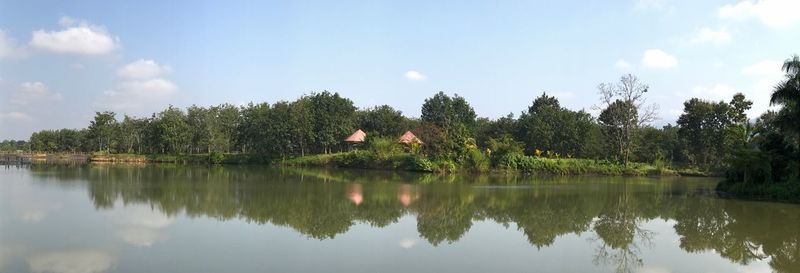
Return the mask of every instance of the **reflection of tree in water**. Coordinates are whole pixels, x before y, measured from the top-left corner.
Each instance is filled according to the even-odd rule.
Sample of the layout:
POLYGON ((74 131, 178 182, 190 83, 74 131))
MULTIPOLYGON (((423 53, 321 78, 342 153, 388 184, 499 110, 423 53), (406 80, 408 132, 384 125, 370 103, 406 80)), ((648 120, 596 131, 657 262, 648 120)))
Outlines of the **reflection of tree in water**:
POLYGON ((594 223, 593 228, 597 236, 594 241, 599 243, 593 260, 595 264, 613 265, 618 273, 625 273, 634 272, 644 264, 640 257, 642 252, 642 247, 651 248, 654 233, 641 227, 644 220, 637 211, 638 205, 635 199, 625 191, 617 198, 610 198, 594 223))
POLYGON ((364 223, 377 227, 384 227, 396 222, 404 215, 415 215, 419 234, 433 245, 456 241, 469 231, 474 221, 491 220, 507 226, 515 225, 536 248, 551 246, 559 236, 593 231, 597 245, 594 263, 615 266, 618 272, 631 272, 642 266, 641 254, 652 242, 653 233, 642 228, 644 223, 657 218, 675 221, 674 229, 680 237, 680 247, 689 252, 714 251, 724 258, 742 264, 767 259, 775 272, 800 272, 800 217, 796 205, 742 202, 695 196, 689 191, 671 188, 671 183, 647 184, 645 194, 635 192, 641 185, 626 183, 612 183, 590 190, 579 187, 562 187, 556 184, 514 189, 493 187, 497 179, 477 178, 478 186, 468 183, 430 183, 435 176, 416 176, 412 174, 340 172, 283 169, 279 170, 245 166, 207 167, 173 165, 121 165, 113 166, 92 165, 83 167, 65 166, 31 166, 32 174, 66 187, 87 187, 91 198, 98 209, 108 209, 119 203, 146 203, 168 215, 183 213, 191 217, 209 217, 221 220, 240 219, 255 223, 287 226, 304 235, 318 239, 332 238, 347 231, 356 223, 364 223))

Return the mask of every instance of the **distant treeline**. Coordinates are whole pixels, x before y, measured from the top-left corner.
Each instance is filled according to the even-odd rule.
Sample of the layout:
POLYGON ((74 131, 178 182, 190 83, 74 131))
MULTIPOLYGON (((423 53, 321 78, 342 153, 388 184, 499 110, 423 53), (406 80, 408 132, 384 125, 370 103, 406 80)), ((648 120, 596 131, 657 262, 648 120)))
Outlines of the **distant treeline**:
POLYGON ((745 113, 753 104, 738 93, 728 102, 691 99, 685 103, 684 112, 675 125, 669 124, 661 128, 651 126, 657 107, 644 101, 649 87, 633 75, 624 75, 619 82, 599 85, 599 117, 594 117, 584 110, 573 110, 562 107, 558 99, 545 93, 533 99, 532 104, 517 116, 512 113, 498 119, 478 118, 470 104, 461 96, 440 92, 423 101, 421 118, 410 118, 388 105, 359 109, 348 99, 327 91, 311 94, 290 102, 252 103, 241 107, 228 104, 206 107, 192 106, 184 110, 172 106, 148 117, 117 116, 114 112, 98 112, 86 129, 45 130, 31 134, 29 142, 3 146, 4 150, 20 149, 47 152, 95 152, 148 154, 244 153, 258 154, 273 158, 283 158, 347 150, 342 140, 357 129, 365 131, 370 139, 382 138, 395 139, 409 129, 424 142, 419 152, 429 158, 447 159, 459 163, 481 154, 505 152, 519 146, 525 155, 572 158, 606 159, 621 162, 658 162, 706 169, 723 167, 733 153, 746 147, 752 138, 752 125, 745 113))

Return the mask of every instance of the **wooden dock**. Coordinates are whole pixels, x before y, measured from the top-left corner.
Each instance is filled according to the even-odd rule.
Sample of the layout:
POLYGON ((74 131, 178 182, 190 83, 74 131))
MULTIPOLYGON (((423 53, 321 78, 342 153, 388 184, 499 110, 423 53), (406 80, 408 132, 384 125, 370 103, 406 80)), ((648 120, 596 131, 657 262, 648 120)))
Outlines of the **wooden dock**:
POLYGON ((24 165, 36 163, 84 163, 89 161, 89 154, 69 153, 40 153, 18 152, 0 152, 0 165, 24 165))

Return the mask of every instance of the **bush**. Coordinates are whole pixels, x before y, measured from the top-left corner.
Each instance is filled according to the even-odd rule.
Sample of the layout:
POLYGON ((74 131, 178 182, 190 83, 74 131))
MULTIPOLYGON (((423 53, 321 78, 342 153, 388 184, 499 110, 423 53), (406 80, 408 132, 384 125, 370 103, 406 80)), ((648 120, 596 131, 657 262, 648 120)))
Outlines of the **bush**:
POLYGON ((413 171, 421 171, 428 172, 433 171, 434 167, 433 163, 427 159, 421 156, 412 154, 410 155, 404 156, 401 167, 406 170, 413 171))
POLYGON ((209 160, 211 164, 220 164, 224 162, 225 157, 223 153, 219 152, 211 152, 209 155, 209 160))

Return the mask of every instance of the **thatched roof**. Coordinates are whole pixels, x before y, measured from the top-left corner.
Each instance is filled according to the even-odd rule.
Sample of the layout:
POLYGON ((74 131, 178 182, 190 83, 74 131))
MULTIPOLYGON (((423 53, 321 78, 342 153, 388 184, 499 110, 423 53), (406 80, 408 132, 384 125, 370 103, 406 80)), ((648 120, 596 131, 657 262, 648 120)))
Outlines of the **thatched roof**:
POLYGON ((344 140, 346 142, 363 142, 365 141, 366 133, 359 129, 351 135, 344 140))
POLYGON ((424 143, 418 138, 410 131, 407 131, 400 137, 399 142, 405 144, 415 143, 422 144, 424 143))

